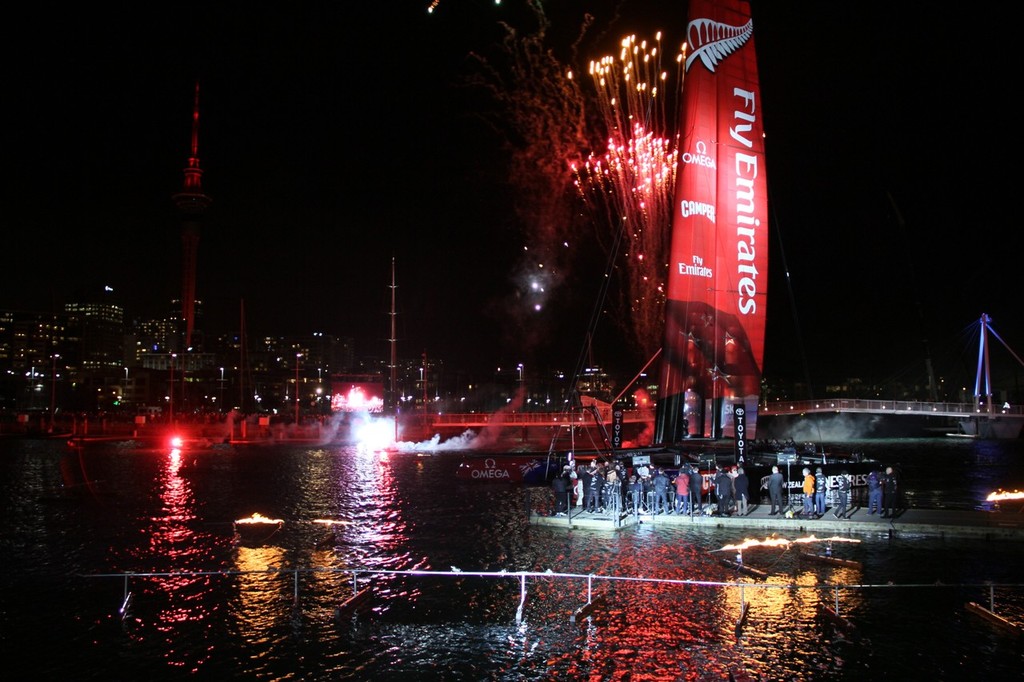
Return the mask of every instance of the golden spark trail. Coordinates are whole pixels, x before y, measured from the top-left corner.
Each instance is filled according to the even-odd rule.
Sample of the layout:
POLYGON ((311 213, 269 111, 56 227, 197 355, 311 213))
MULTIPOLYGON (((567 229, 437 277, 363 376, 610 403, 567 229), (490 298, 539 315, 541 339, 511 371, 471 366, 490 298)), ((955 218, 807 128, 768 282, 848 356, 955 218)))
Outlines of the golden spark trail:
MULTIPOLYGON (((584 162, 571 165, 577 190, 586 205, 611 228, 611 235, 621 229, 627 245, 622 255, 624 279, 619 301, 621 307, 616 318, 644 356, 649 357, 660 347, 672 210, 672 199, 678 155, 678 135, 671 130, 667 108, 673 97, 681 93, 683 71, 679 69, 672 93, 668 91, 669 77, 661 63, 660 31, 652 44, 633 35, 622 39, 618 57, 606 56, 590 63, 589 73, 596 91, 595 101, 606 132, 606 145, 603 155, 590 154, 584 162)), ((681 64, 686 45, 675 62, 681 64)))

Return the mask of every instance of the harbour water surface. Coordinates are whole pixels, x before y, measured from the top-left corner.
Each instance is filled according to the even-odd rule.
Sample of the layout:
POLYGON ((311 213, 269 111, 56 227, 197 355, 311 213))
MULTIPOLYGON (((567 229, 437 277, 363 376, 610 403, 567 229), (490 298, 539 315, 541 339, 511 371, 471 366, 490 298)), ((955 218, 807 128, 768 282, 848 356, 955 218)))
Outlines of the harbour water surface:
MULTIPOLYGON (((457 453, 412 452, 384 455, 349 447, 259 446, 175 452, 107 444, 72 450, 60 441, 0 441, 3 571, 0 631, 11 673, 36 679, 501 680, 716 680, 743 675, 762 680, 1016 679, 1024 666, 1021 640, 966 610, 966 602, 980 602, 1016 623, 1024 623, 1024 543, 875 533, 832 544, 832 552, 860 563, 860 568, 807 563, 794 546, 750 548, 743 560, 768 572, 768 579, 749 578, 722 563, 745 537, 727 529, 670 527, 646 524, 620 531, 566 530, 530 525, 526 511, 550 491, 507 484, 456 482, 457 453), (232 521, 256 513, 284 522, 261 537, 236 538, 232 521), (337 607, 353 593, 353 577, 374 594, 365 613, 341 613, 337 607), (840 612, 851 626, 841 628, 819 614, 823 605, 840 612), (603 604, 588 617, 572 617, 595 595, 603 604)), ((1019 443, 934 439, 845 443, 901 467, 908 504, 944 508, 985 508, 984 496, 996 488, 1024 489, 1024 449, 1019 443)))

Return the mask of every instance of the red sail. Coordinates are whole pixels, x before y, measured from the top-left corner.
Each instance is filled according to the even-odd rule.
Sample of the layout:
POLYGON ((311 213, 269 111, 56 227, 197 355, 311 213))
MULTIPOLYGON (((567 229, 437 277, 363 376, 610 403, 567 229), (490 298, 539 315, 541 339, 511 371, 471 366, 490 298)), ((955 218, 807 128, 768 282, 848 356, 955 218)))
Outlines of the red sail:
POLYGON ((747 438, 753 438, 763 361, 768 267, 768 225, 762 115, 750 5, 742 0, 691 0, 676 183, 656 440, 666 444, 691 435, 712 437, 729 436, 728 412, 740 402, 746 406, 747 438))

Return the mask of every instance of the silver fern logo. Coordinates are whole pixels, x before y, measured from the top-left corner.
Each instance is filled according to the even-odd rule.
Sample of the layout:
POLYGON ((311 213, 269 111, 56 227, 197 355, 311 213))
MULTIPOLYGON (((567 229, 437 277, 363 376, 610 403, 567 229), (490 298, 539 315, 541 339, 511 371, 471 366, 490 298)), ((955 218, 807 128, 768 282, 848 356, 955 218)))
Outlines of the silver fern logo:
POLYGON ((752 19, 741 26, 733 26, 705 18, 699 18, 690 22, 687 29, 688 44, 691 50, 685 61, 685 70, 688 72, 692 63, 698 58, 712 74, 720 62, 743 46, 753 34, 752 19))

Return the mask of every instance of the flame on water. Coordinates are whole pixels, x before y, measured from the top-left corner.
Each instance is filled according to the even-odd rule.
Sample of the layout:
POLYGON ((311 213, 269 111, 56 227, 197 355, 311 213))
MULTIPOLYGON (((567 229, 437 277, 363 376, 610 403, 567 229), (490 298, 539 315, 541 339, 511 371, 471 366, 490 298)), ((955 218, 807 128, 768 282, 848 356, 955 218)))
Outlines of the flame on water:
POLYGON ((1018 491, 1007 491, 997 490, 987 496, 986 500, 990 502, 1009 500, 1024 500, 1024 492, 1018 491))
POLYGON ((284 523, 283 519, 271 519, 257 512, 248 517, 236 520, 235 523, 242 524, 282 524, 284 523))
POLYGON ((742 543, 725 545, 718 551, 731 551, 748 549, 754 547, 782 547, 787 548, 794 544, 807 544, 819 542, 837 542, 860 543, 859 539, 836 536, 825 538, 819 538, 812 535, 805 537, 799 538, 792 540, 786 538, 772 537, 764 540, 752 539, 745 539, 742 543))

